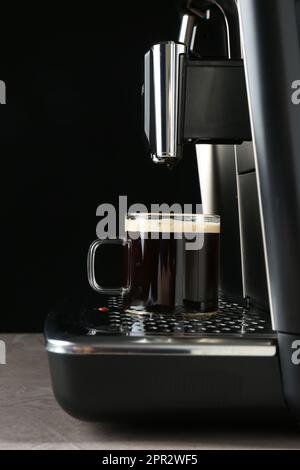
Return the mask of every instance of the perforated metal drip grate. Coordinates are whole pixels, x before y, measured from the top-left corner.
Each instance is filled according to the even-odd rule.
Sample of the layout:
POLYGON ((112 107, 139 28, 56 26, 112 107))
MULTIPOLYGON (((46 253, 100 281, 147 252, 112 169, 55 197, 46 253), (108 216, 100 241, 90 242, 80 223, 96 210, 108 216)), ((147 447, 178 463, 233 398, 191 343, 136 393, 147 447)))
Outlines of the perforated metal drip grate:
POLYGON ((90 334, 117 334, 131 336, 149 336, 157 335, 182 336, 233 335, 252 336, 256 335, 263 336, 273 336, 274 334, 271 327, 270 318, 268 314, 255 310, 246 308, 235 303, 227 303, 220 300, 218 312, 215 314, 202 315, 198 316, 178 314, 174 315, 154 313, 133 314, 122 310, 122 302, 117 298, 110 298, 107 304, 109 311, 100 313, 97 307, 93 308, 94 314, 89 319, 87 327, 92 330, 90 334))

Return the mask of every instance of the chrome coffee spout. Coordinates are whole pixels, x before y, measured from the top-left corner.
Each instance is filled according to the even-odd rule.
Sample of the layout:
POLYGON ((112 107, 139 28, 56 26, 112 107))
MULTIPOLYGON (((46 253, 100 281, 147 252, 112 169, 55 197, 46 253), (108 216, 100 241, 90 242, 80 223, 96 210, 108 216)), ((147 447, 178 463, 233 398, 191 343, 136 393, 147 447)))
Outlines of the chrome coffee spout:
POLYGON ((183 111, 181 108, 181 98, 183 87, 182 61, 184 56, 188 54, 196 22, 195 16, 188 14, 184 14, 182 20, 179 35, 178 42, 171 41, 154 45, 146 54, 144 68, 145 72, 144 85, 144 119, 145 133, 149 144, 151 157, 154 163, 161 163, 171 168, 182 158, 182 137, 181 114, 183 111))
POLYGON ((152 160, 156 163, 163 163, 169 166, 173 166, 181 157, 181 151, 180 144, 181 140, 180 131, 180 96, 182 85, 181 58, 186 52, 186 47, 184 44, 172 42, 165 42, 153 46, 145 56, 144 106, 144 115, 145 131, 148 141, 152 160))

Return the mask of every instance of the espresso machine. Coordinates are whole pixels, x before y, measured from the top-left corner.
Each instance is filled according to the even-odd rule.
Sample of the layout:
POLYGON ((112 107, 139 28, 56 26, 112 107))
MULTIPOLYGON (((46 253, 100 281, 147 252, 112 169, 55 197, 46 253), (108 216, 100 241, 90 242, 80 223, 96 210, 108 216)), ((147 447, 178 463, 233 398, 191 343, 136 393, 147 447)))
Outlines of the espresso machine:
POLYGON ((300 274, 300 107, 292 101, 293 82, 300 79, 300 0, 187 0, 184 5, 180 31, 177 40, 154 45, 145 55, 144 103, 145 131, 150 155, 154 163, 172 168, 184 158, 184 143, 194 144, 196 152, 203 213, 221 215, 220 311, 214 316, 182 319, 151 315, 137 317, 122 311, 122 297, 102 296, 91 291, 84 300, 73 296, 52 310, 46 321, 45 336, 54 393, 58 402, 67 412, 81 419, 101 421, 135 419, 195 419, 199 423, 209 421, 300 421, 300 311, 298 294, 300 274))

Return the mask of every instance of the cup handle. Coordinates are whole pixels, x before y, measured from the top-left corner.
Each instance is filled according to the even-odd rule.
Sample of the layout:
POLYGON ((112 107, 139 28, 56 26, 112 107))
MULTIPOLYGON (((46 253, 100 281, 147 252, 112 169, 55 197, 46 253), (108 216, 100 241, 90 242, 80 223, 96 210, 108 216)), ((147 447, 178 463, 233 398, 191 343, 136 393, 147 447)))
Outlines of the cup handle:
MULTIPOLYGON (((106 245, 119 245, 131 247, 131 240, 117 239, 110 239, 100 240, 101 239, 93 241, 88 250, 87 265, 87 270, 88 280, 90 285, 93 289, 99 293, 107 295, 123 295, 129 292, 131 287, 131 272, 130 263, 128 263, 129 268, 127 275, 127 287, 122 286, 118 288, 105 288, 98 284, 96 280, 95 273, 95 257, 97 249, 101 246, 106 245)), ((128 256, 130 262, 130 250, 128 250, 128 256)))

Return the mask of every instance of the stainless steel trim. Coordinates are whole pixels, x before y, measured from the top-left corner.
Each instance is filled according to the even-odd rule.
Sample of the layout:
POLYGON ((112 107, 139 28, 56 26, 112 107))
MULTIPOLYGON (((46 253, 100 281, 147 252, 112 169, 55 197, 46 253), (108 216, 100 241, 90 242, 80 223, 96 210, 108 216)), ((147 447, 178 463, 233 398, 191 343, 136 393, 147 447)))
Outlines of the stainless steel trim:
POLYGON ((231 48, 231 44, 230 29, 228 19, 225 11, 221 4, 216 0, 212 0, 212 4, 216 5, 217 7, 220 11, 223 16, 226 30, 227 45, 228 51, 228 59, 231 59, 232 57, 231 48))
MULTIPOLYGON (((261 186, 260 175, 259 171, 257 150, 255 134, 254 129, 254 120, 252 108, 250 101, 249 102, 249 110, 251 129, 252 134, 253 138, 253 149, 256 173, 258 196, 260 217, 261 223, 263 244, 266 269, 266 273, 268 290, 270 310, 271 321, 273 330, 277 330, 277 327, 275 319, 273 301, 272 288, 270 276, 270 272, 268 259, 269 257, 267 248, 265 227, 263 211, 262 203, 261 186)), ((241 35, 241 41, 242 53, 245 66, 245 76, 248 99, 249 101, 250 93, 248 71, 248 63, 247 56, 245 52, 244 38, 243 23, 241 17, 240 5, 239 0, 237 2, 241 35)))
POLYGON ((218 188, 216 172, 217 174, 217 147, 210 144, 196 144, 196 150, 198 173, 203 212, 205 214, 210 214, 219 213, 218 200, 218 188))
POLYGON ((46 350, 50 353, 76 355, 156 355, 200 356, 249 357, 272 357, 276 355, 277 350, 276 341, 272 340, 248 340, 241 338, 237 339, 215 338, 191 338, 187 341, 179 338, 171 338, 143 337, 137 338, 119 337, 117 338, 110 337, 99 339, 99 342, 90 342, 81 338, 68 341, 60 339, 46 339, 46 350))
POLYGON ((185 14, 182 18, 180 30, 178 42, 181 43, 185 44, 188 50, 190 49, 192 39, 196 22, 196 20, 195 16, 185 14))
POLYGON ((237 154, 238 150, 236 145, 234 146, 235 162, 236 174, 237 196, 238 209, 239 227, 239 235, 241 251, 241 260, 242 276, 242 280, 243 296, 245 299, 246 295, 245 274, 245 265, 244 252, 245 254, 242 232, 242 223, 241 202, 241 195, 240 184, 238 174, 238 167, 237 154))

